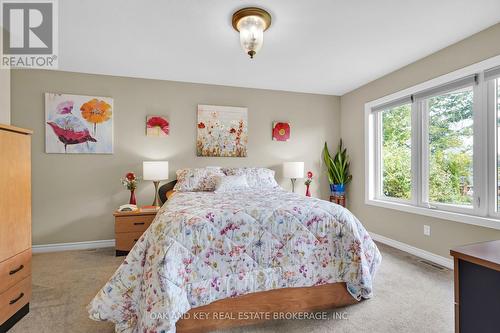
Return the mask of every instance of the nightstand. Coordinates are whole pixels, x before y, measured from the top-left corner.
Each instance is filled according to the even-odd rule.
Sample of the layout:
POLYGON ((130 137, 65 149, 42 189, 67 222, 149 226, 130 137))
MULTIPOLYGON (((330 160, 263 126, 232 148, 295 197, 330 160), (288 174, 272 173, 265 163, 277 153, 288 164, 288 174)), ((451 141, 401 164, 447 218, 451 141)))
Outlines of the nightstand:
POLYGON ((139 210, 137 211, 119 212, 117 211, 113 214, 115 218, 115 238, 116 242, 115 246, 116 252, 116 256, 126 256, 144 232, 152 223, 158 211, 150 212, 143 212, 139 210))

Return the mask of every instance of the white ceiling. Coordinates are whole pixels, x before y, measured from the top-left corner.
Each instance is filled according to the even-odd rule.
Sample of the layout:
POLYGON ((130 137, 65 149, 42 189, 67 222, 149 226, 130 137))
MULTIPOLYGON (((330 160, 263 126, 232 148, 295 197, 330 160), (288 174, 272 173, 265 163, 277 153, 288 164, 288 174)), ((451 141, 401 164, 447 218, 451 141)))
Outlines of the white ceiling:
POLYGON ((259 88, 339 95, 347 92, 475 33, 500 21, 500 0, 311 0, 277 0, 255 1, 213 0, 152 0, 146 1, 114 0, 59 0, 59 69, 69 71, 259 88), (237 32, 230 26, 233 11, 248 5, 262 6, 272 14, 273 22, 264 37, 264 47, 252 61, 241 49, 237 32))

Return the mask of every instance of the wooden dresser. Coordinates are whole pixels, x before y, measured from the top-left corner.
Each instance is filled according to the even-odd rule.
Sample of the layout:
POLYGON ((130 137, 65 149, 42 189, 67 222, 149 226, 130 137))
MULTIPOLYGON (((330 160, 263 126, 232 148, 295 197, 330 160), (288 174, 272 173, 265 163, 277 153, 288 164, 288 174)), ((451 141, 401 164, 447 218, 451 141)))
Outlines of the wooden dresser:
POLYGON ((144 232, 150 226, 158 211, 152 212, 141 212, 140 210, 133 212, 116 212, 113 214, 115 218, 115 239, 116 243, 115 247, 116 251, 116 256, 126 255, 132 248, 144 232))
POLYGON ((500 332, 500 240, 462 246, 451 250, 450 253, 454 258, 455 307, 455 331, 463 333, 473 332, 490 333, 495 333, 500 332))
POLYGON ((0 197, 0 333, 5 332, 9 329, 29 311, 29 303, 31 295, 31 154, 31 131, 6 125, 0 125, 0 188, 1 192, 0 197))

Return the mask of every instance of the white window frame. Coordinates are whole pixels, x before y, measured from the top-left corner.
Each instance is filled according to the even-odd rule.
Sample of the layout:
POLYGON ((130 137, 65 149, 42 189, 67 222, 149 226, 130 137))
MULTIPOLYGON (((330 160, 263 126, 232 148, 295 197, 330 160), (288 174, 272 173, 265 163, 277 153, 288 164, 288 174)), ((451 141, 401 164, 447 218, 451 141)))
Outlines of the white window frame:
POLYGON ((371 205, 470 224, 483 226, 500 230, 500 214, 496 208, 496 191, 497 183, 492 184, 488 179, 496 179, 496 130, 496 113, 491 97, 494 81, 484 81, 483 71, 500 65, 500 56, 491 58, 381 98, 365 104, 365 203, 371 205), (426 137, 424 122, 426 113, 422 112, 423 102, 412 102, 412 191, 411 200, 384 197, 381 190, 381 135, 381 112, 372 112, 373 109, 428 89, 434 88, 474 74, 478 74, 478 84, 474 84, 473 124, 474 138, 474 153, 473 161, 474 193, 473 208, 463 207, 456 205, 428 203, 423 200, 426 196, 425 192, 427 184, 427 167, 423 167, 425 162, 428 141, 421 139, 426 137))
MULTIPOLYGON (((496 153, 498 151, 497 108, 496 102, 490 97, 498 95, 497 94, 496 80, 491 80, 486 83, 486 88, 484 91, 484 99, 487 105, 487 121, 488 141, 494 146, 489 149, 487 154, 488 172, 488 178, 496 180, 492 185, 490 181, 488 189, 488 215, 493 217, 500 218, 500 211, 496 210, 497 203, 498 189, 497 160, 498 157, 496 153)), ((500 81, 500 78, 496 79, 500 81)))

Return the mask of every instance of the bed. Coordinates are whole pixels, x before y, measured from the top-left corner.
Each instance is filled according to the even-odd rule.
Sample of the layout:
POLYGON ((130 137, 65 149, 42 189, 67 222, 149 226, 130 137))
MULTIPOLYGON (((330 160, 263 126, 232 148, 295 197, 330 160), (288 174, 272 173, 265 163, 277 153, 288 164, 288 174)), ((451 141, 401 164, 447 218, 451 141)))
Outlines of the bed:
POLYGON ((117 332, 176 332, 200 332, 276 318, 276 314, 284 312, 316 311, 355 303, 372 296, 372 282, 381 258, 379 251, 362 224, 346 209, 329 202, 288 192, 276 186, 219 193, 211 192, 178 192, 161 208, 152 224, 139 240, 122 264, 88 306, 90 317, 95 320, 113 321, 117 332))

